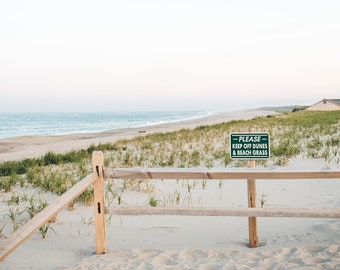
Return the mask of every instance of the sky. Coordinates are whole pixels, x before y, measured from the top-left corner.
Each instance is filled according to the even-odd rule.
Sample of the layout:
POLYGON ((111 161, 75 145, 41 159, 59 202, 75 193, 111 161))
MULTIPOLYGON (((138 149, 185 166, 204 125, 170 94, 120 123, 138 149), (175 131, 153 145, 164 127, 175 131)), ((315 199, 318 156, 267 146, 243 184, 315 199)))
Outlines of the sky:
POLYGON ((324 98, 340 98, 340 1, 334 0, 279 1, 227 0, 126 0, 122 1, 108 0, 98 1, 82 0, 20 0, 0 0, 0 87, 1 95, 0 112, 31 111, 78 111, 197 110, 227 111, 265 106, 302 105, 311 105, 324 98))

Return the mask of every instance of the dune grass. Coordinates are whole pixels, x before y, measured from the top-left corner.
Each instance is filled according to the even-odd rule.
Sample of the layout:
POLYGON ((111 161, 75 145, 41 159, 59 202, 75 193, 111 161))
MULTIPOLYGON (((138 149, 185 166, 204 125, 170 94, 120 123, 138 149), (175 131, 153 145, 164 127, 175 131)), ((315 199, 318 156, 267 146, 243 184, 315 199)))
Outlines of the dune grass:
MULTIPOLYGON (((229 135, 233 132, 245 132, 251 128, 256 131, 269 133, 271 140, 271 159, 267 162, 276 162, 282 165, 290 158, 300 155, 305 158, 323 158, 327 161, 334 161, 339 163, 340 153, 340 111, 327 112, 309 111, 301 111, 297 113, 289 113, 265 117, 261 117, 245 121, 234 121, 208 126, 201 126, 194 129, 183 129, 175 132, 157 133, 126 140, 121 140, 111 143, 90 146, 86 149, 77 151, 71 151, 65 154, 50 152, 39 158, 33 158, 0 163, 0 190, 9 192, 13 186, 26 181, 45 190, 60 194, 66 191, 72 183, 68 183, 73 176, 79 180, 91 171, 91 155, 94 150, 102 150, 105 154, 105 166, 116 167, 215 167, 242 166, 242 162, 231 160, 229 152, 229 135)), ((264 166, 267 161, 261 162, 264 166)))
MULTIPOLYGON (((0 222, 1 234, 6 224, 6 220, 11 223, 14 231, 18 229, 27 218, 27 213, 30 218, 47 203, 38 198, 29 200, 25 194, 18 194, 12 190, 23 190, 27 187, 39 190, 43 192, 51 192, 58 195, 62 194, 92 171, 91 155, 94 150, 104 151, 106 167, 199 167, 203 168, 222 167, 239 167, 246 166, 246 161, 240 160, 231 160, 229 152, 229 137, 231 132, 247 132, 250 128, 257 132, 268 132, 270 136, 271 150, 270 160, 258 161, 259 166, 268 166, 268 164, 287 165, 291 157, 312 158, 322 158, 327 162, 340 163, 340 111, 324 112, 301 111, 296 113, 288 113, 256 118, 251 120, 243 121, 234 121, 208 126, 201 126, 194 129, 182 129, 174 132, 158 133, 139 136, 128 140, 121 140, 110 143, 90 146, 86 149, 60 154, 49 152, 39 158, 25 159, 17 161, 11 161, 0 164, 0 192, 12 193, 8 200, 8 209, 0 222)), ((109 179, 106 185, 106 199, 108 203, 125 204, 123 194, 126 189, 136 189, 149 194, 148 205, 157 206, 162 202, 153 193, 153 186, 146 182, 115 181, 114 185, 109 179)), ((190 204, 192 191, 198 185, 204 190, 207 182, 187 182, 185 188, 188 192, 184 195, 176 190, 170 197, 164 198, 163 204, 178 204, 185 201, 190 204)), ((90 188, 79 197, 77 201, 85 205, 91 204, 93 197, 93 188, 90 188)), ((49 224, 41 230, 43 238, 49 228, 49 224)), ((223 188, 220 182, 219 189, 223 188)), ((263 207, 264 200, 260 203, 263 207)))

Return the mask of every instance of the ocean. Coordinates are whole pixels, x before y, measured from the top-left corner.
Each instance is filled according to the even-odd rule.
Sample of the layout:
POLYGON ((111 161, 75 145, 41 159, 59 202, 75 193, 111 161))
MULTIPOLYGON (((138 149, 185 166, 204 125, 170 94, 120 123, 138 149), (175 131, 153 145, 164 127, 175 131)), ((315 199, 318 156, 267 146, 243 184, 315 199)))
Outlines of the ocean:
POLYGON ((0 139, 22 136, 57 135, 80 133, 89 133, 100 132, 119 129, 145 126, 161 124, 199 118, 213 114, 213 112, 205 111, 156 111, 148 112, 145 111, 141 112, 108 112, 74 113, 58 112, 54 113, 48 112, 44 112, 26 113, 22 112, 18 113, 0 113, 0 139))

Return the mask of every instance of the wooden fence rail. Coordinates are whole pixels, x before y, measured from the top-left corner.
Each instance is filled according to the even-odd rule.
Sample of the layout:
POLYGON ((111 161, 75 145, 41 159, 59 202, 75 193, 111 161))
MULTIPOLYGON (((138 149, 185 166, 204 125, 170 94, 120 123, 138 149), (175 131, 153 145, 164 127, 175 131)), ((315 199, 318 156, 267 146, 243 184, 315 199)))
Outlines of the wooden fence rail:
POLYGON ((267 171, 255 169, 243 169, 241 172, 239 169, 235 170, 227 169, 216 169, 176 168, 164 168, 132 169, 128 168, 120 169, 116 169, 104 168, 104 176, 108 178, 119 179, 191 179, 214 180, 244 180, 248 179, 267 180, 297 180, 320 179, 327 179, 331 178, 340 179, 340 171, 267 171))
POLYGON ((48 222, 51 218, 53 216, 75 199, 92 184, 96 181, 97 175, 93 173, 85 178, 79 182, 57 199, 51 204, 37 214, 23 226, 9 237, 4 242, 0 247, 0 261, 1 261, 26 240, 36 231, 43 225, 48 222))
POLYGON ((255 169, 253 164, 248 164, 248 169, 237 170, 225 169, 217 169, 177 168, 158 168, 138 169, 134 168, 118 169, 112 169, 108 168, 104 169, 104 173, 105 177, 116 179, 186 179, 223 180, 246 180, 248 189, 248 208, 188 208, 166 207, 155 208, 151 207, 126 206, 110 207, 105 210, 110 214, 129 215, 175 215, 198 216, 248 216, 249 242, 249 247, 258 247, 258 240, 257 217, 290 217, 313 218, 340 218, 340 209, 328 208, 320 208, 316 209, 302 208, 295 209, 289 208, 256 208, 256 179, 271 180, 296 180, 340 178, 340 171, 266 171, 255 169))
MULTIPOLYGON (((102 170, 98 164, 98 163, 102 164, 102 152, 96 151, 92 155, 93 172, 83 179, 76 184, 43 210, 37 214, 17 231, 13 233, 10 237, 4 240, 0 247, 0 262, 2 261, 12 252, 32 235, 36 231, 43 225, 45 224, 55 215, 62 209, 70 203, 72 202, 90 186, 93 184, 95 188, 101 185, 102 183, 102 170)), ((97 212, 95 208, 95 217, 97 212)), ((98 219, 97 222, 97 228, 98 226, 98 219)), ((99 232, 102 234, 102 231, 99 232)))
MULTIPOLYGON (((104 168, 103 153, 100 151, 94 151, 92 156, 93 172, 75 185, 42 211, 35 216, 27 223, 11 236, 5 240, 0 247, 0 262, 33 234, 36 230, 47 222, 53 216, 68 204, 73 201, 92 184, 94 185, 94 208, 95 224, 96 246, 96 253, 99 254, 107 253, 107 244, 105 214, 109 213, 120 215, 175 215, 198 216, 248 216, 249 218, 258 217, 269 217, 340 218, 340 208, 256 208, 256 204, 247 208, 231 207, 204 208, 192 207, 187 208, 181 207, 150 207, 118 206, 106 208, 104 202, 104 177, 119 179, 176 179, 235 180, 252 180, 252 184, 256 185, 255 179, 265 179, 272 180, 289 179, 296 180, 319 179, 340 179, 340 171, 317 171, 309 172, 287 171, 263 171, 249 168, 241 170, 219 169, 180 169, 176 168, 148 169, 114 169, 104 168)), ((250 247, 257 247, 257 231, 249 227, 249 241, 250 247)), ((248 226, 253 226, 250 222, 248 226)))
POLYGON ((234 216, 257 217, 283 217, 306 218, 340 218, 340 209, 336 208, 281 208, 256 208, 234 207, 199 207, 159 207, 137 206, 114 206, 106 208, 106 214, 125 215, 171 215, 194 216, 234 216))

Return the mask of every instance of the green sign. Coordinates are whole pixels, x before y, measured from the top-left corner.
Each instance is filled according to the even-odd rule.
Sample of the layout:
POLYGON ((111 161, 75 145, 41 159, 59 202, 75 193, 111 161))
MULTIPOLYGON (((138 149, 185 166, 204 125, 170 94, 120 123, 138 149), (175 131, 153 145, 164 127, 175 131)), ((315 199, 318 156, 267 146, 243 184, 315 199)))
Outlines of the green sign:
POLYGON ((270 155, 270 148, 269 133, 234 133, 230 135, 230 155, 232 159, 268 159, 270 155))

